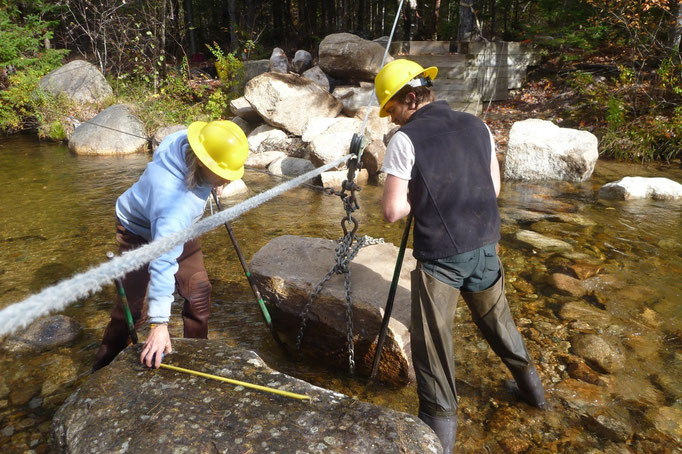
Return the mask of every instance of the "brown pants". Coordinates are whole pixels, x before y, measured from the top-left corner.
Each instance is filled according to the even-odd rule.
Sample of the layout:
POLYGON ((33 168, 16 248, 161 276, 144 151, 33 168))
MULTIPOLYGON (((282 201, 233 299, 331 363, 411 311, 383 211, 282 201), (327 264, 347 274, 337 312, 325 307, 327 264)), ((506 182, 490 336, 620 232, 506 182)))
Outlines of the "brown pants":
MULTIPOLYGON (((210 312, 211 285, 203 261, 203 257, 198 238, 185 243, 182 254, 178 259, 179 268, 175 275, 176 287, 179 293, 185 300, 183 310, 184 338, 206 338, 208 331, 208 319, 210 312)), ((111 312, 111 319, 105 331, 100 349, 96 355, 93 369, 96 370, 109 364, 131 341, 128 331, 123 308, 116 304, 111 312)), ((147 265, 125 275, 122 282, 136 328, 142 325, 147 321, 146 293, 150 278, 147 265)), ((130 250, 135 249, 147 243, 145 239, 127 230, 116 220, 116 237, 121 253, 130 250)))

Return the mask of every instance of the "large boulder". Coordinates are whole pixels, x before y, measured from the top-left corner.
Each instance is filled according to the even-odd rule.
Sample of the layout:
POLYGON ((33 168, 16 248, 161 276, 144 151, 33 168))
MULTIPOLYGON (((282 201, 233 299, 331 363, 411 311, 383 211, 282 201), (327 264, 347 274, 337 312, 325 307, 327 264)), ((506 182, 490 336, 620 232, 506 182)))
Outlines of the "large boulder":
POLYGON ((302 73, 302 76, 313 81, 315 83, 327 91, 330 91, 334 83, 334 81, 323 71, 317 65, 307 70, 302 73))
POLYGON ((166 452, 219 452, 340 452, 349 453, 392 452, 438 453, 441 445, 434 433, 415 416, 376 406, 313 385, 270 369, 256 354, 218 340, 174 339, 174 352, 164 358, 166 364, 309 396, 311 401, 296 399, 166 369, 152 371, 143 369, 139 364, 140 345, 129 347, 107 367, 90 376, 76 392, 69 397, 55 415, 52 424, 52 450, 56 453, 126 452, 131 453, 166 452))
POLYGON ((188 127, 184 125, 179 124, 175 125, 167 126, 159 128, 154 134, 152 141, 152 150, 156 150, 156 149, 165 138, 169 135, 187 128, 188 127))
POLYGON ((600 189, 599 196, 606 199, 625 200, 650 198, 656 200, 675 200, 682 199, 682 184, 666 178, 625 177, 620 180, 606 184, 600 189))
POLYGON ((304 127, 310 118, 321 116, 326 117, 335 117, 342 110, 342 104, 329 93, 309 79, 293 74, 266 73, 256 77, 247 83, 244 96, 266 122, 274 126, 282 128, 298 136, 302 135, 304 127))
POLYGON ((291 63, 291 68, 295 73, 301 74, 311 68, 313 59, 311 53, 305 50, 297 50, 291 63))
POLYGON ((510 131, 505 163, 504 175, 507 180, 564 180, 578 182, 586 181, 591 176, 598 157, 598 139, 590 132, 567 128, 561 128, 548 121, 536 119, 530 119, 514 123, 510 131))
POLYGON ((74 101, 82 103, 90 103, 101 102, 113 95, 113 90, 99 70, 94 65, 82 60, 75 60, 51 72, 42 78, 39 83, 39 87, 55 95, 63 94, 74 101))
POLYGON ((249 122, 262 122, 262 119, 248 101, 242 96, 231 101, 229 105, 231 111, 234 115, 242 118, 249 122))
MULTIPOLYGON (((373 85, 361 87, 351 86, 337 86, 332 93, 336 97, 343 103, 343 113, 349 116, 353 116, 362 108, 366 107, 374 99, 376 100, 373 85)), ((379 103, 375 100, 374 105, 379 103)))
MULTIPOLYGON (((292 339, 297 339, 305 306, 315 288, 336 263, 335 254, 336 242, 331 240, 290 236, 282 236, 272 240, 254 255, 250 267, 261 291, 270 304, 274 325, 292 339)), ((356 370, 359 374, 366 375, 370 372, 383 315, 399 248, 390 244, 376 244, 362 248, 351 263, 352 307, 352 323, 356 370)), ((309 350, 322 360, 343 369, 348 369, 346 293, 343 275, 335 274, 323 287, 310 306, 301 347, 309 350)), ((410 251, 406 251, 378 373, 379 380, 397 384, 405 384, 413 378, 408 327, 410 319, 410 271, 416 267, 416 262, 412 257, 410 251)))
POLYGON ((76 128, 68 143, 69 149, 76 154, 87 155, 107 155, 128 154, 147 150, 148 145, 143 124, 132 112, 130 108, 121 104, 110 107, 101 112, 91 120, 82 124, 76 128))
MULTIPOLYGON (((322 70, 333 77, 342 79, 373 81, 380 69, 385 49, 378 43, 366 40, 349 33, 338 33, 329 35, 323 39, 319 46, 319 65, 322 70)), ((389 63, 393 59, 389 54, 385 63, 389 63)))
MULTIPOLYGON (((313 119, 309 124, 303 139, 304 141, 309 138, 308 149, 310 156, 310 160, 317 166, 325 165, 341 158, 350 152, 350 146, 353 135, 361 129, 362 120, 340 117, 333 119, 313 119), (319 125, 323 125, 328 123, 328 126, 315 134, 311 130, 317 130, 319 125)), ((337 168, 345 168, 345 163, 341 163, 337 168)))

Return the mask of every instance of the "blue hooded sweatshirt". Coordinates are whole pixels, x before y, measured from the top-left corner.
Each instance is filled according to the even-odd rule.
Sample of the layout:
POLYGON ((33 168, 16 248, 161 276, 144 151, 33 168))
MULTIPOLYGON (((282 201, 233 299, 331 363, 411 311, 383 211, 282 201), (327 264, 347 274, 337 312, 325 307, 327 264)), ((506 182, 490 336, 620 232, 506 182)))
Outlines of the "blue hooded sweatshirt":
MULTIPOLYGON (((150 242, 160 237, 164 237, 187 228, 201 217, 211 190, 211 185, 200 185, 189 191, 186 181, 188 170, 185 160, 185 153, 192 152, 187 137, 187 130, 182 130, 167 136, 160 144, 139 180, 118 198, 116 205, 116 213, 119 220, 126 229, 150 242)), ((149 263, 150 281, 147 296, 149 320, 153 323, 162 323, 169 321, 175 286, 175 274, 179 267, 177 260, 183 250, 183 245, 179 245, 149 263)))

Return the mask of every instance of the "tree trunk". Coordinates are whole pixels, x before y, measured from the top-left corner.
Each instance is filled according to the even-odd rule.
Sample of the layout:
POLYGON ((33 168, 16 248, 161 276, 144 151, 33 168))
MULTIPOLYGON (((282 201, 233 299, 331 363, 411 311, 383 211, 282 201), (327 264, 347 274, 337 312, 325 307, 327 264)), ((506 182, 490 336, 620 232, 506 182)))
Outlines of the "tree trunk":
POLYGON ((437 0, 435 1, 434 10, 434 23, 432 33, 431 32, 432 39, 437 40, 438 38, 438 29, 440 14, 441 4, 441 0, 437 0))
POLYGON ((676 19, 671 29, 670 34, 670 48, 672 52, 679 52, 682 39, 682 1, 679 0, 677 10, 676 19))
POLYGON ((490 0, 489 6, 490 12, 490 27, 489 36, 492 40, 493 39, 495 35, 496 23, 496 0, 490 0))
POLYGON ((474 8, 474 0, 462 0, 460 4, 459 12, 458 41, 471 41, 476 35, 474 8))
POLYGON ((238 42, 236 30, 236 23, 237 19, 236 12, 236 0, 228 0, 228 11, 227 9, 228 17, 228 24, 230 39, 230 43, 229 47, 230 51, 234 51, 239 47, 238 42))
POLYGON ((187 32, 189 37, 190 43, 190 55, 193 55, 197 53, 196 42, 196 37, 194 27, 193 1, 194 0, 185 0, 185 8, 186 18, 187 32))
POLYGON ((404 39, 408 41, 412 40, 414 37, 416 26, 416 22, 417 0, 406 0, 404 14, 405 12, 405 20, 404 39))

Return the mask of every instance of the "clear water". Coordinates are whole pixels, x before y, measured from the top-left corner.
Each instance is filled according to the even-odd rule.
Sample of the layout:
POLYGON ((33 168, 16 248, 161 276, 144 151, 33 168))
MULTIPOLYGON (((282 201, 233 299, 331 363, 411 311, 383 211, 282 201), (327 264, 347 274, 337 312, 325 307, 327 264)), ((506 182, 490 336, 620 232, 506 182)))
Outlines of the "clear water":
MULTIPOLYGON (((569 223, 544 221, 532 224, 503 223, 502 256, 509 282, 528 281, 532 289, 523 291, 510 285, 509 299, 524 336, 530 333, 526 320, 546 338, 556 340, 550 347, 529 340, 529 349, 538 362, 554 408, 543 420, 541 435, 513 429, 530 425, 523 409, 515 410, 508 425, 495 425, 500 401, 510 404, 498 385, 506 376, 493 354, 482 344, 464 307, 459 308, 455 337, 461 407, 458 452, 499 451, 500 441, 516 437, 541 452, 576 452, 625 446, 648 452, 674 450, 679 440, 641 417, 659 406, 682 407, 682 286, 680 278, 682 269, 682 202, 607 202, 596 197, 600 185, 627 175, 664 176, 682 182, 681 168, 599 162, 591 181, 582 184, 554 183, 531 184, 504 183, 500 203, 502 211, 514 208, 549 213, 574 212, 595 223, 589 227, 569 223), (610 441, 603 430, 584 428, 584 409, 571 409, 556 391, 567 376, 558 359, 571 327, 557 316, 558 307, 571 298, 557 296, 544 282, 552 255, 520 247, 513 237, 518 228, 532 229, 572 243, 575 250, 599 259, 607 272, 626 285, 592 302, 605 308, 614 318, 604 330, 619 337, 625 346, 627 368, 610 377, 610 384, 599 388, 604 405, 617 404, 627 409, 626 421, 639 435, 626 441, 610 441)), ((150 158, 146 155, 119 157, 76 157, 63 146, 38 142, 33 136, 18 135, 1 139, 0 150, 0 309, 105 260, 106 251, 118 251, 114 236, 114 201, 136 180, 150 158)), ((0 350, 0 444, 10 450, 48 452, 49 420, 60 403, 86 378, 115 297, 112 287, 72 305, 64 313, 82 323, 85 332, 75 344, 39 354, 10 354, 0 350), (56 391, 41 397, 47 383, 57 382, 56 391), (72 372, 60 379, 65 363, 72 372)), ((375 385, 367 387, 364 381, 307 361, 293 362, 281 353, 265 327, 224 228, 202 236, 202 247, 215 294, 210 337, 225 339, 232 345, 254 350, 273 368, 324 387, 398 410, 417 413, 414 384, 398 389, 375 385)), ((247 260, 271 239, 286 234, 338 239, 343 211, 340 199, 306 188, 297 188, 234 220, 232 226, 247 260)), ((403 224, 385 224, 380 211, 381 188, 369 185, 360 192, 359 232, 399 244, 403 224)), ((249 171, 244 179, 253 194, 277 185, 280 179, 249 171)), ((182 322, 175 316, 172 330, 179 330, 182 322)))

